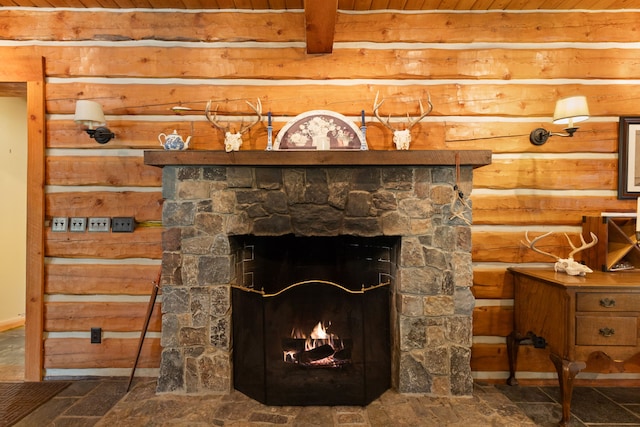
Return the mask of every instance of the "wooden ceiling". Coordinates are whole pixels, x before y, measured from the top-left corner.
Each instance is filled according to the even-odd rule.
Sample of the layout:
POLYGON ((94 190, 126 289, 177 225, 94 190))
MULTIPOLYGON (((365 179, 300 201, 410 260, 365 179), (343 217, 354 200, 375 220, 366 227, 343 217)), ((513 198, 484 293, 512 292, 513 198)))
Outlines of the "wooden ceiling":
MULTIPOLYGON (((570 10, 574 9, 599 10, 640 9, 640 0, 337 0, 338 9, 349 11, 391 10, 479 10, 534 10, 538 9, 557 10, 570 10)), ((238 9, 273 10, 304 9, 305 0, 0 0, 0 6, 5 7, 17 6, 22 7, 61 7, 84 8, 145 8, 162 9, 167 8, 190 9, 238 9)), ((309 3, 333 3, 333 0, 317 0, 309 3)))
POLYGON ((432 11, 436 10, 481 11, 497 11, 501 10, 516 11, 555 10, 605 10, 640 9, 640 0, 0 0, 0 7, 43 7, 52 8, 63 7, 68 8, 165 9, 256 10, 304 10, 307 50, 308 54, 324 54, 332 52, 336 20, 338 11, 356 11, 360 12, 386 10, 393 11, 432 11))

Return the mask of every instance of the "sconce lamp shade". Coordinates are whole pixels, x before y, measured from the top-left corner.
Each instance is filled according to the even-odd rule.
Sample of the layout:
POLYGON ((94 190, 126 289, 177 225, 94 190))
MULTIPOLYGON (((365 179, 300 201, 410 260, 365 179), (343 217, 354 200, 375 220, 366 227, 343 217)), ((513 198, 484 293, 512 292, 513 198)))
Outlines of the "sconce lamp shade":
POLYGON ((553 124, 569 124, 569 127, 573 127, 573 123, 577 123, 589 119, 589 112, 586 97, 584 96, 575 96, 558 100, 556 106, 553 118, 553 124))
POLYGON ((102 108, 100 104, 94 101, 84 100, 77 100, 74 121, 78 124, 86 128, 85 130, 90 137, 100 144, 104 144, 113 139, 116 135, 106 127, 105 128, 106 122, 102 108))
POLYGON ((89 129, 93 129, 99 126, 104 126, 106 123, 103 111, 101 105, 95 101, 85 100, 76 100, 76 107, 74 121, 78 124, 85 126, 89 129))

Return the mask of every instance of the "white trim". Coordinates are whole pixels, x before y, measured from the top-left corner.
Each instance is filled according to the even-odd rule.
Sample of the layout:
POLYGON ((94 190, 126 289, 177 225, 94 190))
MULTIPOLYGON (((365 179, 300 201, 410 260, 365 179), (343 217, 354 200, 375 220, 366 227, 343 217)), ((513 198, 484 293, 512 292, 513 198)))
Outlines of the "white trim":
POLYGON ((45 264, 58 265, 89 265, 93 264, 108 265, 129 265, 133 266, 148 265, 154 265, 161 266, 161 259, 136 258, 118 259, 110 259, 100 258, 96 259, 90 258, 59 258, 47 257, 45 260, 45 264))
POLYGON ((44 150, 47 157, 64 156, 89 157, 109 157, 113 156, 122 157, 143 157, 145 150, 143 149, 128 149, 124 148, 110 149, 84 149, 62 148, 52 148, 44 150))
MULTIPOLYGON (((323 86, 350 86, 363 85, 372 87, 381 86, 409 86, 413 85, 432 86, 449 84, 458 86, 471 85, 517 85, 521 84, 554 85, 562 85, 577 84, 591 86, 631 85, 640 85, 640 79, 571 79, 567 78, 547 79, 511 79, 507 80, 501 79, 434 79, 426 77, 422 79, 417 78, 400 80, 394 79, 332 79, 328 80, 308 79, 288 79, 284 80, 262 79, 236 79, 214 78, 209 79, 197 78, 156 78, 142 77, 138 78, 132 77, 117 78, 107 77, 78 77, 74 78, 48 77, 45 83, 52 84, 73 84, 77 83, 90 84, 118 85, 129 84, 162 85, 170 84, 188 86, 206 85, 217 86, 310 86, 318 85, 323 86)), ((55 102, 56 98, 48 100, 55 102)))
POLYGON ((506 344, 506 337, 496 336, 474 336, 472 339, 472 343, 475 344, 506 344))
MULTIPOLYGON (((127 377, 131 374, 132 370, 131 368, 96 368, 94 369, 44 369, 44 378, 48 379, 56 377, 60 377, 71 378, 76 377, 80 378, 96 376, 97 377, 127 377)), ((157 378, 159 374, 159 368, 137 368, 135 371, 136 377, 146 377, 157 378)))
POLYGON ((581 232, 583 227, 579 226, 553 225, 542 224, 538 225, 472 225, 472 231, 477 232, 522 232, 526 231, 537 232, 548 232, 553 231, 559 233, 564 232, 568 233, 581 232))
POLYGON ((549 190, 521 188, 511 189, 500 189, 478 188, 473 188, 471 195, 471 200, 475 196, 481 195, 502 196, 509 197, 529 195, 534 196, 570 197, 574 196, 579 197, 591 196, 596 197, 610 197, 617 196, 617 191, 613 190, 576 190, 572 189, 564 190, 549 190))
MULTIPOLYGON (((551 50, 577 48, 585 50, 624 49, 640 49, 640 42, 541 42, 535 43, 513 42, 474 42, 452 43, 412 42, 379 42, 358 41, 354 42, 334 42, 334 52, 341 49, 350 50, 358 49, 379 50, 440 50, 444 51, 461 50, 491 50, 495 49, 518 50, 551 50)), ((56 41, 33 39, 29 40, 0 40, 0 46, 5 47, 30 46, 101 47, 159 47, 163 48, 176 47, 203 49, 248 48, 270 49, 306 48, 306 43, 293 41, 281 42, 236 41, 225 42, 154 40, 135 40, 113 41, 98 40, 66 41, 56 41)))

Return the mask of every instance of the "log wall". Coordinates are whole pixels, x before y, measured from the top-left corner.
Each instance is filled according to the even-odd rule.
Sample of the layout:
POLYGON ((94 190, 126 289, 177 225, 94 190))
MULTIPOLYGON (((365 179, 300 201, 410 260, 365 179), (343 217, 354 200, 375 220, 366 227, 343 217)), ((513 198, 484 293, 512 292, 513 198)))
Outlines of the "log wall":
MULTIPOLYGON (((513 283, 504 270, 509 265, 548 262, 519 244, 525 230, 567 232, 575 238, 580 231, 582 215, 597 215, 605 211, 634 211, 634 201, 617 200, 617 117, 637 114, 640 91, 638 12, 414 13, 339 13, 332 55, 306 55, 303 12, 215 12, 0 9, 0 63, 5 64, 17 55, 44 56, 46 63, 46 217, 134 216, 139 225, 132 234, 45 232, 45 330, 44 367, 46 376, 129 374, 151 286, 159 270, 161 254, 161 169, 143 165, 142 150, 159 147, 157 133, 176 131, 191 136, 191 149, 223 149, 223 135, 205 120, 202 112, 208 99, 219 106, 221 118, 235 127, 251 118, 246 102, 261 99, 264 110, 274 113, 274 135, 291 117, 311 109, 331 109, 359 121, 361 109, 367 111, 367 137, 371 150, 393 149, 390 132, 370 117, 376 93, 386 99, 380 113, 397 117, 418 113, 418 100, 432 98, 434 112, 414 128, 412 149, 491 149, 494 163, 475 171, 472 199, 474 214, 473 232, 474 292, 478 302, 474 315, 473 371, 479 380, 500 381, 508 376, 504 337, 511 329, 513 283), (543 147, 529 144, 528 133, 538 127, 561 131, 550 123, 556 99, 573 95, 587 95, 592 116, 573 138, 552 137, 543 147), (101 147, 72 122, 76 98, 100 101, 116 139, 101 147), (98 326, 104 329, 103 345, 89 344, 89 328, 98 326), (194 110, 178 116, 170 108, 178 104, 194 110)), ((545 380, 554 370, 544 350, 524 348, 520 366, 524 379, 545 380)), ((159 316, 156 309, 139 366, 151 373, 159 364, 159 316)), ((243 149, 264 150, 267 135, 265 122, 245 135, 243 149)), ((569 252, 562 238, 550 238, 546 249, 564 256, 569 252)), ((631 365, 619 378, 636 378, 640 369, 631 365)), ((401 117, 391 123, 400 127, 401 117)))

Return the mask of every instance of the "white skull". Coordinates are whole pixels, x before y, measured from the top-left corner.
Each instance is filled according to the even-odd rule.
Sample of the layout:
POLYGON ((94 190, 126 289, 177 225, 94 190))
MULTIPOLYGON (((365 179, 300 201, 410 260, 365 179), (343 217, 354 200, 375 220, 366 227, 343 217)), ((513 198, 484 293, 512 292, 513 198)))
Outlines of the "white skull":
POLYGON ((567 259, 560 259, 555 263, 554 267, 555 271, 564 272, 569 275, 574 276, 584 276, 588 273, 594 272, 587 266, 583 264, 577 262, 572 259, 574 258, 569 258, 567 259))
POLYGON ((243 144, 241 132, 233 133, 227 131, 225 134, 225 138, 224 143, 226 152, 239 151, 240 147, 243 144))
POLYGON ((408 150, 410 145, 411 139, 410 129, 405 129, 403 130, 394 130, 393 135, 393 141, 396 146, 397 150, 408 150))

